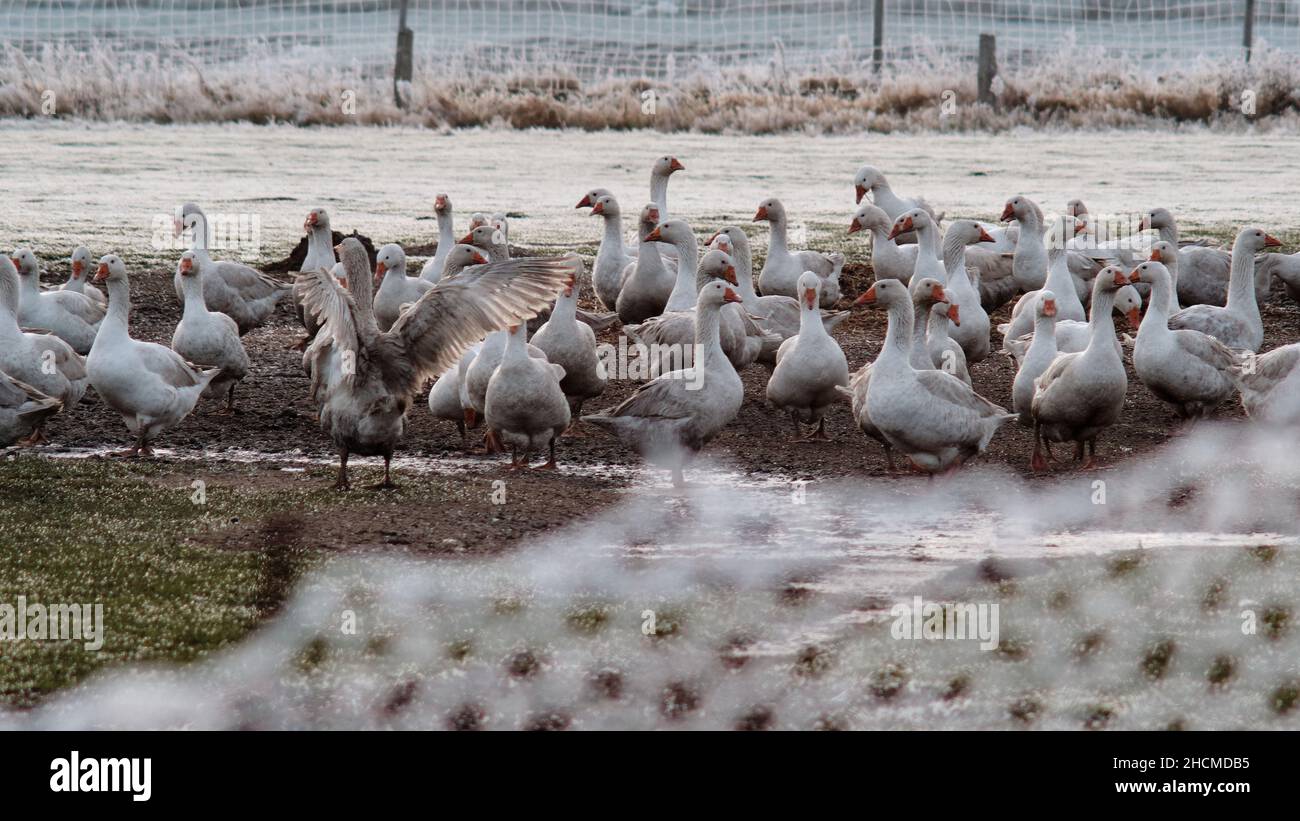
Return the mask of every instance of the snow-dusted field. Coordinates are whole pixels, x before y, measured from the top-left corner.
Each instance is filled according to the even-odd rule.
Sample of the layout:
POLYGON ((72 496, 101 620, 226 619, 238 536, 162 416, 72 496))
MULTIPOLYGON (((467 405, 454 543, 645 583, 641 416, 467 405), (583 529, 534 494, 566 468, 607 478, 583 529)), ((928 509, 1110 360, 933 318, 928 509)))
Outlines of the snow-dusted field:
POLYGON ((631 213, 648 201, 648 169, 655 156, 672 152, 687 166, 670 184, 670 208, 703 228, 722 220, 749 219, 761 198, 779 195, 796 222, 847 225, 853 210, 852 173, 863 162, 882 167, 898 192, 922 194, 947 214, 996 217, 1006 199, 1019 192, 1059 210, 1070 197, 1081 196, 1094 213, 1123 213, 1168 206, 1187 225, 1235 226, 1248 221, 1279 231, 1295 220, 1294 192, 1300 189, 1300 156, 1291 137, 1190 132, 1105 131, 1101 132, 826 136, 715 136, 659 133, 480 130, 444 133, 408 128, 345 127, 313 129, 243 125, 162 126, 158 125, 11 121, 0 124, 0 165, 10 170, 0 212, 6 246, 31 245, 43 254, 64 256, 79 242, 99 253, 149 249, 157 217, 192 199, 212 212, 255 215, 260 221, 262 252, 277 256, 299 241, 304 214, 316 204, 330 208, 337 229, 356 229, 379 241, 435 239, 431 210, 434 193, 447 191, 463 218, 475 210, 518 212, 511 241, 538 246, 599 239, 599 227, 572 206, 590 186, 609 187, 631 213))

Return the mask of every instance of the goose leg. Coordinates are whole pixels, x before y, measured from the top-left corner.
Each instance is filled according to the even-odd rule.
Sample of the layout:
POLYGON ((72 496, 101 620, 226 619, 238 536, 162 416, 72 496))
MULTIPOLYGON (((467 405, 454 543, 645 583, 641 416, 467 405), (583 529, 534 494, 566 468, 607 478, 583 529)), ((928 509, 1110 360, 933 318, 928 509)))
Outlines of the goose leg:
POLYGON ((831 441, 830 437, 825 434, 824 427, 824 417, 818 420, 818 426, 815 432, 807 437, 804 441, 812 442, 815 441, 831 441))
POLYGON ((892 473, 896 472, 896 468, 892 454, 892 446, 886 443, 883 446, 888 468, 888 472, 892 474, 892 473))
POLYGON ((340 449, 340 459, 338 475, 336 482, 333 487, 337 490, 350 490, 350 484, 347 470, 348 450, 345 446, 340 449))
POLYGON ((226 411, 228 413, 234 413, 234 395, 237 382, 232 382, 232 383, 227 396, 226 411))
POLYGON ((461 437, 461 444, 462 450, 468 450, 468 438, 466 426, 463 420, 457 420, 456 425, 461 437))
MULTIPOLYGON (((1099 467, 1096 456, 1096 438, 1087 441, 1089 454, 1082 466, 1082 470, 1093 470, 1099 467)), ((1080 442, 1080 453, 1082 453, 1084 448, 1084 443, 1080 442)))
POLYGON ((558 466, 557 465, 555 453, 555 439, 553 436, 549 444, 549 458, 547 462, 536 469, 540 470, 556 470, 558 466))
POLYGON ((526 465, 520 462, 518 455, 517 447, 513 445, 511 447, 511 455, 510 470, 516 470, 526 465))
POLYGON ((48 442, 43 431, 43 425, 41 425, 31 431, 28 436, 17 441, 16 444, 22 447, 33 447, 48 442))
POLYGON ((385 468, 384 471, 384 478, 381 483, 371 486, 371 489, 380 490, 395 490, 399 487, 391 481, 391 461, 392 455, 389 453, 384 455, 385 468))
POLYGON ((1033 454, 1031 458, 1031 470, 1035 471, 1039 471, 1047 469, 1047 464, 1042 455, 1041 450, 1042 439, 1040 425, 1035 420, 1034 429, 1034 447, 1033 454))

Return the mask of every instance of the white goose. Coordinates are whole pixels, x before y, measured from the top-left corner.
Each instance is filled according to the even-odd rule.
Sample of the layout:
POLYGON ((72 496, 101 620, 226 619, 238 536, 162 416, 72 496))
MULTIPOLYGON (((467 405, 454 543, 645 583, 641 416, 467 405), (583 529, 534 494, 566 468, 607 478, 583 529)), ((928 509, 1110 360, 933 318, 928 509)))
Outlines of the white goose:
POLYGON ((796 297, 797 280, 804 271, 812 271, 822 277, 830 277, 834 270, 834 262, 826 255, 809 250, 790 251, 788 247, 788 223, 785 208, 777 198, 769 198, 759 204, 753 222, 767 221, 770 225, 768 254, 759 277, 759 291, 765 295, 773 294, 796 297))
MULTIPOLYGON (((303 228, 307 238, 307 247, 305 256, 298 273, 310 273, 322 268, 328 271, 335 271, 336 261, 334 251, 333 233, 330 224, 330 218, 326 209, 318 207, 312 209, 305 218, 303 228)), ((295 310, 300 321, 307 333, 306 337, 297 343, 298 349, 305 349, 314 339, 320 328, 314 318, 305 311, 295 295, 295 310)))
MULTIPOLYGON (((18 323, 19 285, 17 272, 8 256, 0 254, 0 371, 61 402, 65 408, 71 408, 80 401, 88 384, 85 362, 65 341, 51 334, 23 331, 18 323)), ((33 445, 46 441, 39 425, 26 442, 33 445)))
MULTIPOLYGON (((1051 291, 1057 301, 1057 321, 1084 322, 1087 316, 1083 303, 1078 298, 1073 279, 1067 267, 1067 250, 1054 242, 1048 253, 1049 266, 1044 288, 1025 292, 1013 306, 1010 321, 997 329, 1004 335, 1004 348, 1007 342, 1031 333, 1036 324, 1034 307, 1045 292, 1051 291)), ((1067 220, 1076 225, 1074 217, 1063 217, 1062 221, 1067 220)))
POLYGON ((531 340, 532 345, 544 352, 549 362, 560 367, 564 373, 559 387, 570 404, 574 416, 580 415, 583 402, 602 394, 606 388, 607 378, 602 364, 598 358, 595 335, 591 327, 576 320, 578 278, 576 274, 565 285, 556 301, 548 321, 540 327, 531 340))
POLYGON ((1207 417, 1235 391, 1229 370, 1238 362, 1238 355, 1213 337, 1195 330, 1171 330, 1168 325, 1169 315, 1168 307, 1173 287, 1168 270, 1158 260, 1141 263, 1130 275, 1130 282, 1150 282, 1152 299, 1142 321, 1133 351, 1133 367, 1139 379, 1160 399, 1171 405, 1181 418, 1190 419, 1207 417))
MULTIPOLYGON (((884 175, 878 168, 868 165, 862 165, 857 171, 854 178, 855 190, 855 202, 859 204, 867 193, 871 194, 873 204, 883 210, 892 222, 904 213, 914 209, 923 209, 937 226, 943 217, 935 213, 934 209, 921 197, 906 197, 895 194, 884 175)), ((912 242, 909 237, 906 242, 912 242)))
POLYGON ((863 230, 869 230, 872 238, 871 263, 875 279, 896 279, 905 284, 909 283, 916 266, 916 260, 919 248, 916 244, 900 245, 890 236, 894 221, 883 209, 869 203, 858 208, 847 232, 851 235, 863 230))
POLYGON ((60 289, 82 294, 98 304, 104 309, 107 305, 107 299, 103 292, 93 286, 87 287, 88 282, 92 276, 93 259, 90 250, 84 246, 78 246, 73 252, 71 258, 71 268, 69 278, 61 285, 60 289))
POLYGON ((61 410, 63 406, 61 400, 46 395, 33 387, 0 372, 0 447, 9 445, 19 440, 32 437, 44 424, 47 418, 61 410))
MULTIPOLYGON (((888 328, 882 352, 873 365, 866 398, 867 412, 872 423, 891 444, 907 455, 920 470, 930 473, 956 468, 969 458, 983 452, 999 427, 1015 416, 977 394, 957 377, 939 370, 917 370, 910 364, 913 311, 912 299, 907 287, 895 280, 879 280, 858 300, 888 310, 888 328)), ((938 286, 937 301, 943 302, 942 286, 938 286)))
POLYGON ((1035 322, 1031 340, 1026 351, 1018 363, 1018 369, 1013 383, 1012 404, 1021 424, 1027 427, 1033 427, 1031 408, 1036 382, 1058 354, 1055 332, 1058 304, 1055 292, 1044 289, 1032 306, 1035 322))
POLYGON ((1044 288, 1048 269, 1047 249, 1044 240, 1044 214, 1036 203, 1024 196, 1018 195, 1008 200, 1000 217, 1003 222, 1014 220, 1019 221, 1020 229, 1012 261, 1012 274, 1020 290, 1027 292, 1044 288))
POLYGON ((109 298, 108 313, 86 361, 90 382, 102 399, 120 415, 135 440, 132 448, 116 455, 132 457, 154 454, 148 443, 160 433, 174 426, 191 413, 203 393, 220 369, 194 370, 178 353, 162 345, 133 339, 129 332, 129 282, 125 265, 118 255, 108 254, 100 259, 95 282, 106 282, 109 298))
POLYGON ((340 469, 336 488, 348 489, 347 461, 351 454, 384 456, 386 477, 380 487, 392 487, 390 464, 394 449, 404 431, 406 413, 412 397, 428 377, 445 371, 459 360, 466 349, 501 326, 520 323, 546 305, 575 269, 576 258, 507 260, 478 267, 442 280, 404 313, 387 333, 379 331, 372 311, 371 276, 366 251, 357 239, 349 237, 337 247, 353 292, 346 291, 332 275, 322 271, 301 274, 295 287, 308 311, 320 319, 323 328, 307 353, 315 360, 337 349, 339 358, 352 363, 335 381, 324 386, 321 424, 340 451, 340 469))
POLYGON ((962 219, 953 222, 944 233, 942 249, 946 278, 945 293, 949 303, 959 309, 960 322, 951 333, 952 339, 959 344, 964 355, 964 361, 973 364, 987 358, 990 350, 990 321, 981 303, 980 293, 971 279, 966 260, 966 246, 996 242, 976 221, 962 219))
POLYGON ((527 467, 532 450, 544 447, 549 448, 549 459, 540 469, 557 468, 555 452, 555 443, 571 422, 570 405, 560 385, 565 373, 563 366, 528 355, 525 326, 520 322, 509 327, 507 344, 500 363, 490 378, 485 397, 485 423, 512 452, 511 468, 527 467))
MULTIPOLYGON (((213 260, 209 253, 212 239, 210 226, 204 213, 195 203, 185 203, 175 227, 178 237, 186 231, 192 231, 191 249, 196 255, 196 262, 203 266, 206 273, 204 297, 209 309, 224 313, 234 319, 239 327, 241 335, 262 324, 271 315, 279 301, 290 293, 291 286, 277 281, 243 263, 213 260)), ((184 301, 180 277, 175 276, 174 286, 178 301, 184 301)))
POLYGON ((377 288, 374 301, 374 310, 377 323, 381 331, 388 331, 402 312, 403 307, 414 303, 435 284, 420 277, 407 276, 405 252, 398 244, 386 244, 379 249, 376 256, 375 280, 377 288))
POLYGON ((651 462, 665 465, 671 469, 674 486, 684 485, 683 468, 687 461, 722 430, 736 415, 743 401, 744 391, 740 378, 720 347, 720 308, 727 302, 740 303, 740 296, 723 282, 714 279, 701 288, 694 314, 696 329, 695 343, 703 353, 691 367, 663 374, 641 387, 621 404, 600 414, 584 416, 583 420, 608 431, 651 462))
POLYGON ((420 278, 431 283, 436 283, 443 276, 447 256, 456 244, 454 230, 454 221, 452 203, 448 195, 444 193, 440 193, 435 196, 434 211, 438 227, 438 241, 434 256, 425 262, 420 274, 420 278))
POLYGON ((603 234, 595 260, 592 276, 593 288, 600 303, 606 310, 616 310, 619 293, 623 285, 625 268, 636 263, 637 257, 627 252, 623 240, 621 210, 615 198, 609 193, 599 195, 592 204, 591 215, 601 217, 604 224, 603 234))
POLYGON ((28 249, 17 250, 11 260, 19 275, 19 321, 23 326, 50 332, 64 340, 79 354, 88 353, 105 312, 104 308, 88 297, 74 292, 61 290, 41 291, 39 284, 39 263, 33 252, 28 249))
POLYGON ((207 368, 216 368, 220 371, 209 383, 204 395, 218 397, 225 393, 226 401, 224 413, 233 413, 235 388, 248 373, 250 365, 248 356, 239 337, 237 325, 228 315, 208 310, 203 295, 202 281, 205 274, 193 251, 186 251, 178 263, 178 272, 181 276, 184 301, 183 316, 173 333, 171 348, 189 363, 207 368))
MULTIPOLYGON (((777 336, 783 341, 799 334, 802 322, 802 312, 799 300, 783 295, 758 296, 755 291, 752 262, 752 253, 748 238, 743 229, 737 226, 727 226, 717 231, 708 244, 731 257, 736 269, 736 290, 742 299, 741 309, 754 318, 760 328, 777 336)), ((851 315, 849 311, 831 311, 823 309, 818 312, 826 331, 830 332, 840 323, 851 315)), ((775 365, 775 349, 769 363, 775 365)), ((764 357, 760 361, 769 361, 764 357)))
POLYGON ((825 439, 824 414, 833 405, 844 401, 843 395, 836 388, 848 386, 849 376, 846 357, 839 345, 826 331, 819 308, 821 280, 814 272, 805 272, 799 280, 801 324, 799 333, 785 340, 777 351, 775 367, 766 387, 767 400, 775 407, 791 416, 796 438, 801 435, 800 423, 816 424, 817 428, 809 439, 825 439))
POLYGON ((439 376, 430 390, 427 402, 431 414, 436 418, 454 422, 460 434, 462 449, 468 450, 468 438, 463 397, 463 378, 482 344, 475 344, 466 349, 458 362, 439 376))
MULTIPOLYGON (((1193 329, 1214 337, 1229 347, 1256 352, 1263 343, 1263 325, 1258 306, 1254 284, 1255 254, 1269 247, 1278 247, 1282 243, 1258 228, 1245 228, 1238 233, 1232 249, 1230 277, 1226 305, 1222 307, 1197 303, 1169 317, 1169 327, 1175 329, 1193 329)), ((1185 275, 1182 267, 1185 261, 1180 259, 1180 276, 1185 275)))
POLYGON ((1096 466, 1096 440, 1101 431, 1118 421, 1122 412, 1128 379, 1110 316, 1117 290, 1128 285, 1128 278, 1120 268, 1108 265, 1095 278, 1090 310, 1090 342, 1083 352, 1059 354, 1037 380, 1031 407, 1035 441, 1031 467, 1036 471, 1047 467, 1041 452, 1041 441, 1076 441, 1076 458, 1082 458, 1087 445, 1089 456, 1082 467, 1089 469, 1096 466))
POLYGON ((905 213, 896 219, 888 238, 895 239, 906 233, 914 233, 918 247, 912 278, 930 277, 947 286, 947 271, 940 254, 940 240, 938 227, 928 213, 920 209, 914 209, 905 213))
POLYGON ((972 385, 963 352, 960 347, 947 336, 946 325, 948 321, 959 322, 959 307, 948 303, 946 290, 939 281, 928 277, 915 278, 908 287, 913 303, 912 337, 909 356, 909 362, 916 371, 938 369, 954 375, 968 385, 972 385), (943 315, 944 328, 940 329, 936 320, 938 313, 943 315))
MULTIPOLYGON (((636 261, 626 266, 621 274, 621 283, 615 307, 620 320, 625 325, 636 324, 663 313, 668 300, 674 290, 677 276, 665 263, 660 253, 636 254, 636 261)), ((659 225, 661 213, 655 204, 648 204, 642 209, 638 222, 638 237, 644 245, 646 237, 659 225)), ((647 247, 658 247, 652 244, 647 247)))
POLYGON ((1241 403, 1250 419, 1274 425, 1289 426, 1300 424, 1300 343, 1292 343, 1270 351, 1229 369, 1229 373, 1241 395, 1241 403))

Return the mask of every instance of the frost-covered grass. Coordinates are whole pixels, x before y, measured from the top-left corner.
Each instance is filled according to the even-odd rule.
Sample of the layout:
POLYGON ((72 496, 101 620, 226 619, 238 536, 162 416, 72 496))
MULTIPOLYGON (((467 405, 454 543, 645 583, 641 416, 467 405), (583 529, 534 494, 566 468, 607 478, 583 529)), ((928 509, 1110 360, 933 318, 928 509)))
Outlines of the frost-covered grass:
POLYGON ((1095 48, 1069 47, 1034 65, 1002 69, 995 106, 976 105, 976 71, 969 61, 933 53, 890 65, 877 77, 866 62, 811 70, 790 70, 771 64, 681 71, 674 80, 639 77, 584 81, 563 65, 519 65, 512 70, 488 69, 443 57, 418 60, 405 109, 396 106, 389 72, 333 58, 303 65, 301 58, 272 52, 229 63, 200 64, 186 57, 160 62, 157 56, 53 46, 32 58, 11 47, 0 53, 0 117, 67 116, 162 123, 241 122, 311 125, 406 124, 440 129, 485 126, 498 128, 653 129, 664 132, 743 133, 855 133, 863 131, 1005 129, 1017 127, 1092 128, 1201 123, 1237 129, 1256 123, 1295 128, 1300 65, 1288 52, 1260 50, 1249 65, 1241 61, 1199 60, 1174 71, 1155 71, 1131 59, 1095 48), (647 90, 655 94, 653 111, 642 107, 647 90), (52 112, 46 91, 55 90, 52 112))

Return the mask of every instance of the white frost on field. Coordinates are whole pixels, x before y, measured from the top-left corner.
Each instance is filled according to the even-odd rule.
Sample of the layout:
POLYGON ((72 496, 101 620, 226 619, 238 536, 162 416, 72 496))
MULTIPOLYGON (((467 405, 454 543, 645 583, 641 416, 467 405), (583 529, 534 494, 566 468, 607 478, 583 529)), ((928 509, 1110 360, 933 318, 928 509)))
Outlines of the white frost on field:
POLYGON ((681 496, 647 493, 501 559, 425 561, 367 557, 337 560, 306 581, 279 615, 238 646, 188 667, 109 672, 28 712, 0 713, 0 728, 734 728, 927 728, 1300 729, 1300 546, 1293 534, 1300 466, 1276 445, 1276 434, 1243 425, 1205 425, 1135 464, 1049 483, 1027 483, 996 469, 976 469, 948 481, 819 483, 807 486, 804 505, 768 489, 702 485, 681 496), (911 641, 891 639, 889 605, 918 595, 939 601, 998 604, 999 650, 982 653, 976 640, 911 641), (869 596, 843 583, 842 567, 863 550, 893 551, 895 566, 918 565, 887 582, 888 594, 869 596))
MULTIPOLYGON (((78 243, 101 253, 151 254, 157 220, 191 199, 213 214, 257 216, 261 247, 242 256, 253 261, 280 258, 302 237, 302 220, 311 207, 326 206, 337 231, 357 230, 379 242, 436 240, 431 204, 437 192, 451 194, 460 231, 473 211, 520 213, 512 223, 511 242, 545 251, 599 241, 600 221, 572 207, 592 186, 611 188, 629 216, 649 201, 648 178, 652 159, 670 152, 687 166, 671 178, 669 208, 701 230, 751 218, 760 199, 780 196, 795 222, 809 225, 812 242, 829 233, 841 238, 854 212, 852 175, 863 162, 883 168, 897 192, 922 195, 947 215, 996 218, 1007 198, 1022 193, 1059 212, 1070 197, 1082 197, 1094 214, 1126 213, 1168 206, 1184 225, 1236 226, 1249 222, 1274 231, 1294 225, 1293 193, 1300 188, 1300 156, 1289 136, 1129 131, 830 136, 721 136, 620 132, 473 130, 447 133, 404 127, 299 128, 290 126, 109 124, 82 122, 0 122, 0 165, 11 169, 0 211, 9 248, 29 244, 45 260, 64 259, 78 243)), ((868 245, 864 240, 855 260, 866 259, 868 245)), ((164 259, 180 256, 179 248, 162 252, 164 259)))

